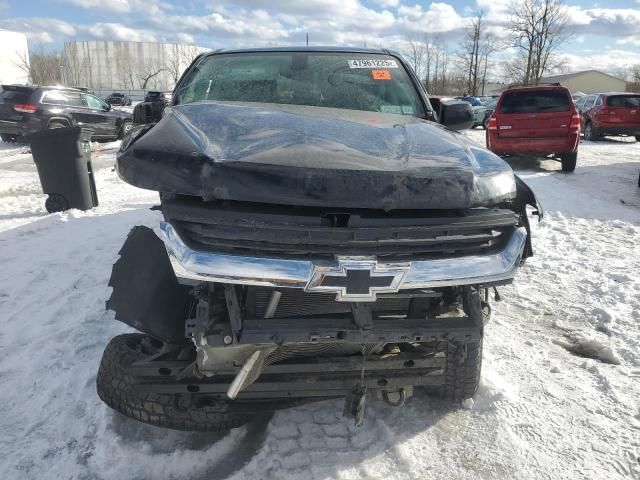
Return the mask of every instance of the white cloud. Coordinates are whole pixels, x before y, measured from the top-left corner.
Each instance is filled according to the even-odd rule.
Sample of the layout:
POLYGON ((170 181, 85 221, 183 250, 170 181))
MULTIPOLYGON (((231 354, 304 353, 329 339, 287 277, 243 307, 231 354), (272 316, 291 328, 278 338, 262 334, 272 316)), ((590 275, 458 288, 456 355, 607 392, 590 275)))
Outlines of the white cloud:
POLYGON ((376 4, 377 4, 385 8, 397 8, 400 4, 400 0, 374 0, 376 4))
POLYGON ((81 30, 87 35, 97 39, 102 39, 128 41, 145 42, 153 42, 157 41, 157 37, 154 32, 147 30, 130 28, 119 23, 97 23, 90 26, 84 26, 81 30))
POLYGON ((637 35, 633 36, 629 36, 622 39, 617 40, 616 44, 621 45, 630 45, 639 46, 640 48, 640 35, 637 35))
POLYGON ((166 10, 172 10, 176 7, 171 3, 160 0, 54 0, 57 2, 92 10, 99 10, 117 13, 128 13, 136 11, 142 11, 152 15, 156 15, 166 10))
POLYGON ((583 10, 578 7, 570 7, 570 23, 575 26, 582 33, 596 34, 610 36, 623 36, 627 35, 640 34, 640 10, 634 9, 622 9, 600 8, 587 9, 583 10))
POLYGON ((431 33, 437 33, 446 32, 462 28, 466 23, 465 19, 458 14, 452 6, 446 3, 432 2, 426 11, 419 4, 412 7, 402 6, 398 8, 398 12, 399 16, 398 21, 400 27, 416 31, 427 31, 431 33))
POLYGON ((118 13, 125 13, 131 10, 128 0, 58 0, 59 3, 63 3, 87 9, 97 9, 115 12, 118 13))
POLYGON ((511 15, 511 8, 513 4, 513 0, 476 0, 476 4, 478 8, 478 11, 482 11, 486 20, 491 23, 506 24, 509 22, 511 15))
POLYGON ((574 6, 566 6, 568 21, 570 25, 589 25, 593 21, 593 17, 580 7, 574 6))
POLYGON ((69 23, 56 19, 37 17, 31 18, 16 18, 0 20, 0 28, 21 32, 26 34, 28 39, 31 43, 50 43, 55 41, 59 38, 69 38, 77 35, 77 29, 69 23))
POLYGON ((570 71, 579 71, 583 70, 596 69, 607 72, 615 72, 630 65, 636 64, 640 64, 640 52, 636 49, 631 50, 617 49, 604 49, 595 51, 586 50, 574 54, 564 54, 563 56, 566 63, 569 67, 570 71))

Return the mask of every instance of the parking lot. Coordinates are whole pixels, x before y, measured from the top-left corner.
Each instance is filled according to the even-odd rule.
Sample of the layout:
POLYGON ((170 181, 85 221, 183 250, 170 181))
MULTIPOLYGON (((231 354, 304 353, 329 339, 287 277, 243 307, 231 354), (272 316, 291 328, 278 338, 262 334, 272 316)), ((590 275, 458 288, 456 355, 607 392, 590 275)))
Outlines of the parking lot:
MULTIPOLYGON (((454 408, 420 394, 398 410, 371 402, 362 428, 341 417, 341 403, 331 401, 285 410, 248 426, 223 434, 193 434, 157 429, 123 418, 104 405, 95 394, 95 376, 103 349, 110 337, 130 330, 104 309, 111 266, 130 227, 139 224, 155 227, 160 213, 149 210, 157 201, 157 193, 134 188, 121 181, 113 169, 118 142, 92 144, 100 206, 92 211, 46 214, 33 160, 26 147, 0 144, 0 322, 0 402, 1 446, 0 478, 239 478, 390 478, 443 478, 472 479, 555 478, 639 478, 640 413, 640 295, 638 241, 640 237, 640 143, 624 138, 608 138, 598 142, 581 142, 576 172, 564 175, 556 161, 511 159, 510 164, 533 189, 546 210, 544 222, 533 227, 534 256, 524 267, 513 285, 499 289, 504 301, 494 303, 494 315, 487 329, 482 384, 474 399, 454 408)), ((464 134, 484 145, 484 130, 478 129, 464 134)))

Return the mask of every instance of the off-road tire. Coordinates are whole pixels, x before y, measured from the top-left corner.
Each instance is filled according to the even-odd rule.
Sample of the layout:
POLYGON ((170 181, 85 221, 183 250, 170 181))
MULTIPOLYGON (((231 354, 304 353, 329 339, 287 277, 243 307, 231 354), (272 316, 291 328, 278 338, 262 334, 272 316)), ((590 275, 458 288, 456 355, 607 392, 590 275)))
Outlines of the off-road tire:
POLYGON ((563 172, 569 173, 574 171, 576 166, 577 160, 577 152, 570 153, 566 153, 561 155, 561 167, 563 172))
POLYGON ((131 129, 133 125, 133 123, 132 122, 127 120, 128 121, 124 121, 120 127, 119 132, 117 137, 118 139, 122 139, 131 129))
POLYGON ((445 398, 450 401, 460 401, 472 397, 478 389, 481 375, 482 357, 482 338, 479 340, 465 343, 455 342, 439 342, 436 347, 436 353, 445 353, 446 365, 444 374, 445 378, 445 384, 439 387, 435 392, 440 396, 445 398))
POLYGON ((217 400, 208 400, 202 405, 193 402, 195 395, 142 393, 134 393, 131 388, 135 381, 128 372, 128 367, 135 362, 143 360, 149 356, 142 348, 142 342, 146 335, 140 334, 124 334, 113 338, 105 349, 97 376, 97 394, 110 407, 126 416, 154 426, 179 430, 196 431, 209 431, 226 430, 243 425, 254 419, 256 414, 232 402, 217 400))

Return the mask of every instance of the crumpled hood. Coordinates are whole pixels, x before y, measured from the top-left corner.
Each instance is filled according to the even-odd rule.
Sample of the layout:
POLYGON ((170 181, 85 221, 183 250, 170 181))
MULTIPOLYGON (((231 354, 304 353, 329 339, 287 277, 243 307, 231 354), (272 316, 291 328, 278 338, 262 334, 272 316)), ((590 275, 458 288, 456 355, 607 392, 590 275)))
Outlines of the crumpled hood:
POLYGON ((443 209, 487 206, 511 199, 515 196, 515 182, 510 167, 497 156, 467 141, 464 137, 433 123, 410 116, 325 108, 287 105, 206 102, 168 108, 165 117, 151 129, 137 129, 124 141, 118 156, 118 172, 124 180, 139 187, 171 193, 194 195, 209 199, 222 199, 291 205, 354 208, 413 209, 443 209))

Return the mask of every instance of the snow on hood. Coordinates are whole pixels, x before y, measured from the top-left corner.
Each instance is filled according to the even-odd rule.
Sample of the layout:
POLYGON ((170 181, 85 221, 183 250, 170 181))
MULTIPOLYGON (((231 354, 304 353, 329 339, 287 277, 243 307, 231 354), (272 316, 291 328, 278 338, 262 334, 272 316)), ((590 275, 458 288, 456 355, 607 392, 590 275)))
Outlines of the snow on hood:
POLYGON ((134 131, 132 139, 124 142, 118 157, 119 174, 128 182, 141 188, 213 198, 269 203, 354 208, 465 208, 490 205, 514 198, 515 185, 511 168, 498 157, 483 149, 470 145, 464 137, 436 124, 410 116, 306 106, 204 102, 172 107, 158 124, 149 130, 134 131))

